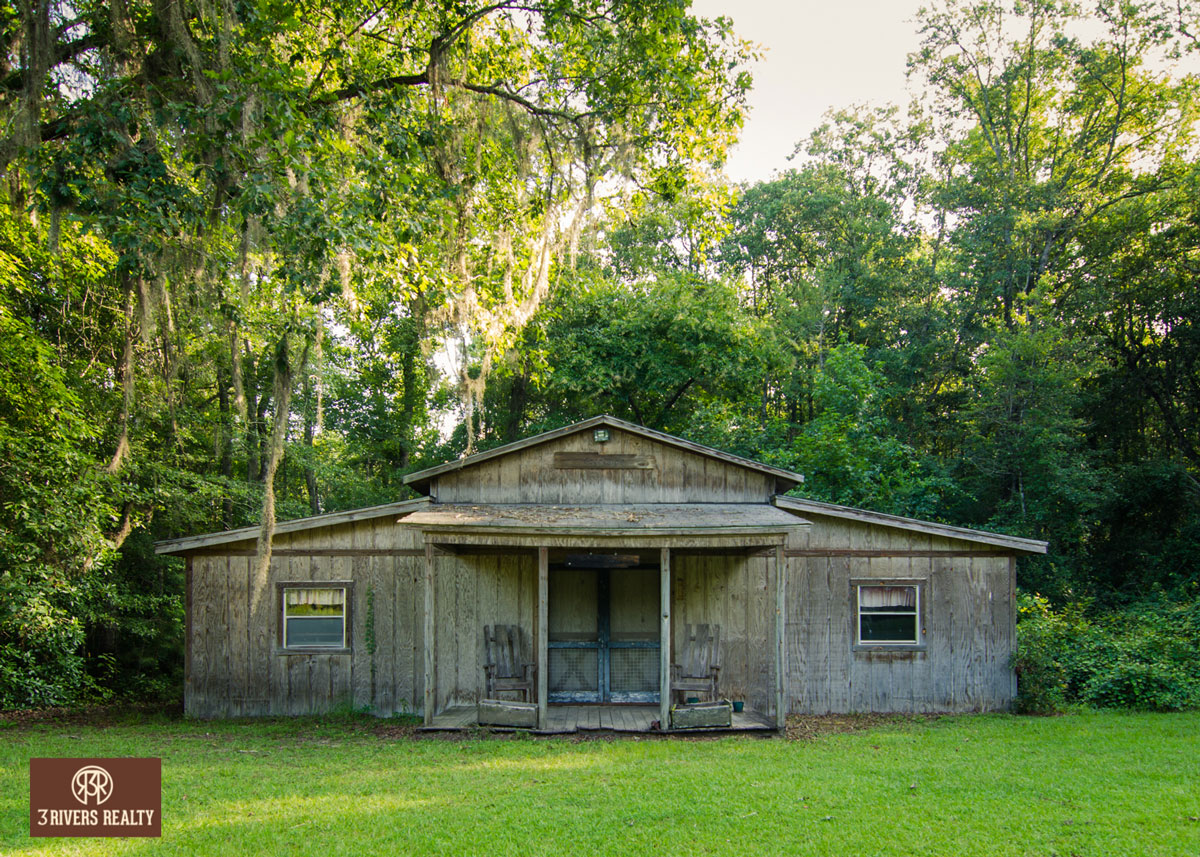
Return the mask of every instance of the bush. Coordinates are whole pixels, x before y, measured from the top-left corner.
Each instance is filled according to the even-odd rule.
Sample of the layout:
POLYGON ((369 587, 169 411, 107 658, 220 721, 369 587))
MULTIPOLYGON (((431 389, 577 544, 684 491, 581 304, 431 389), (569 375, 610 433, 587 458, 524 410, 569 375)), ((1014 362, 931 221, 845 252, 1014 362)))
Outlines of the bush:
POLYGON ((1145 663, 1122 659, 1108 669, 1092 678, 1085 690, 1085 698, 1094 704, 1103 707, 1126 708, 1163 711, 1184 709, 1196 704, 1196 688, 1185 672, 1170 664, 1145 663))
POLYGON ((1018 601, 1018 649, 1013 663, 1018 677, 1017 710, 1024 713, 1051 713, 1076 704, 1144 710, 1178 710, 1200 706, 1200 603, 1177 604, 1148 602, 1117 611, 1091 615, 1088 602, 1075 602, 1056 612, 1042 595, 1020 594, 1018 601))

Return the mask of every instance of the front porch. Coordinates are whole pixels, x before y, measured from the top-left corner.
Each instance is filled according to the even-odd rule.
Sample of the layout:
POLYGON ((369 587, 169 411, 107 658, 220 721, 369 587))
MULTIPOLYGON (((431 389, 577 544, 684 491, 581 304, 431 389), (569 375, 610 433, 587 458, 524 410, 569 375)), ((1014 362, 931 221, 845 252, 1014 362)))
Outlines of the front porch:
MULTIPOLYGON (((583 704, 579 705, 550 705, 547 710, 547 721, 544 728, 532 730, 535 735, 572 734, 582 732, 643 733, 676 735, 726 733, 756 733, 771 734, 777 731, 776 723, 764 716, 750 710, 732 714, 732 724, 727 728, 678 730, 664 733, 655 727, 660 718, 660 707, 656 705, 608 705, 583 704)), ((475 706, 457 706, 438 713, 420 731, 447 732, 463 731, 478 728, 475 706)), ((486 727, 501 731, 513 731, 504 727, 486 727)))
POLYGON ((523 700, 536 705, 537 732, 550 733, 598 730, 649 732, 651 723, 668 721, 670 704, 690 697, 743 699, 752 713, 739 717, 734 729, 781 728, 783 718, 785 543, 796 519, 766 504, 560 506, 479 504, 437 506, 408 516, 405 522, 421 527, 425 543, 424 594, 423 711, 427 728, 464 728, 475 725, 474 703, 483 698, 502 698, 484 687, 488 628, 503 627, 507 647, 498 662, 519 664, 524 675, 523 700), (685 683, 711 674, 712 686, 708 691, 685 683), (697 639, 692 629, 707 629, 697 639))

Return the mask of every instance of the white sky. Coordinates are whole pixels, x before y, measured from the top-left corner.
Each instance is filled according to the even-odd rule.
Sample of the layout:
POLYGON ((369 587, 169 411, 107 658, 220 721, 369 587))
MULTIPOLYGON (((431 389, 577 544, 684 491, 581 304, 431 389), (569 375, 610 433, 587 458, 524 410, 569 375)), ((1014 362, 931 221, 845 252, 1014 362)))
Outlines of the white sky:
POLYGON ((723 15, 733 19, 736 34, 766 49, 764 58, 752 68, 754 87, 749 100, 752 109, 725 170, 735 182, 768 179, 773 172, 789 168, 788 155, 819 125, 826 110, 860 104, 876 106, 892 103, 905 107, 910 99, 905 78, 907 54, 919 47, 915 14, 929 0, 692 0, 692 14, 711 18, 723 15))

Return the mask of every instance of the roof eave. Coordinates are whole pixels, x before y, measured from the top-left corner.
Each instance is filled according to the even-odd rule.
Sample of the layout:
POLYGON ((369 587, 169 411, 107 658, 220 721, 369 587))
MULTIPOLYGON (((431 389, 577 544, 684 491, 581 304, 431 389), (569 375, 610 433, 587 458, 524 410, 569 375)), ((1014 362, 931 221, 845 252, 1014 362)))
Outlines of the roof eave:
MULTIPOLYGON (((396 515, 401 516, 428 504, 426 497, 341 512, 329 513, 276 523, 274 531, 275 536, 304 530, 339 525, 356 521, 396 515)), ((238 542, 257 539, 262 526, 252 526, 231 530, 154 542, 155 554, 171 555, 238 542)))
POLYGON ((942 537, 974 542, 1012 550, 1017 553, 1046 554, 1048 549, 1048 542, 909 518, 807 499, 778 496, 773 499, 776 506, 787 510, 836 517, 898 528, 942 537))

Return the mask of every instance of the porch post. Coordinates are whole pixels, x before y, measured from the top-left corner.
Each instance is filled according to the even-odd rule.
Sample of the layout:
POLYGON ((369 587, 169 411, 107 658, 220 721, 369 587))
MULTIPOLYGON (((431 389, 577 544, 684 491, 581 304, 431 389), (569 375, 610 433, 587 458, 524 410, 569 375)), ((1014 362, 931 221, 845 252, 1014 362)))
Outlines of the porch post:
POLYGON ((777 728, 784 729, 786 724, 785 680, 786 668, 786 640, 785 636, 786 618, 785 614, 787 565, 782 543, 775 548, 776 593, 775 630, 776 643, 775 664, 775 703, 777 728))
POLYGON ((671 637, 671 586, 670 547, 662 547, 660 559, 660 593, 661 615, 660 638, 660 729, 667 732, 670 727, 670 675, 671 653, 670 649, 671 637))
POLYGON ((538 708, 537 721, 539 730, 545 730, 548 726, 548 551, 548 547, 538 547, 538 602, 537 625, 537 702, 538 708))
POLYGON ((433 546, 426 533, 424 575, 424 636, 423 641, 424 681, 423 713, 425 726, 432 725, 436 695, 435 654, 435 598, 433 568, 433 546))

